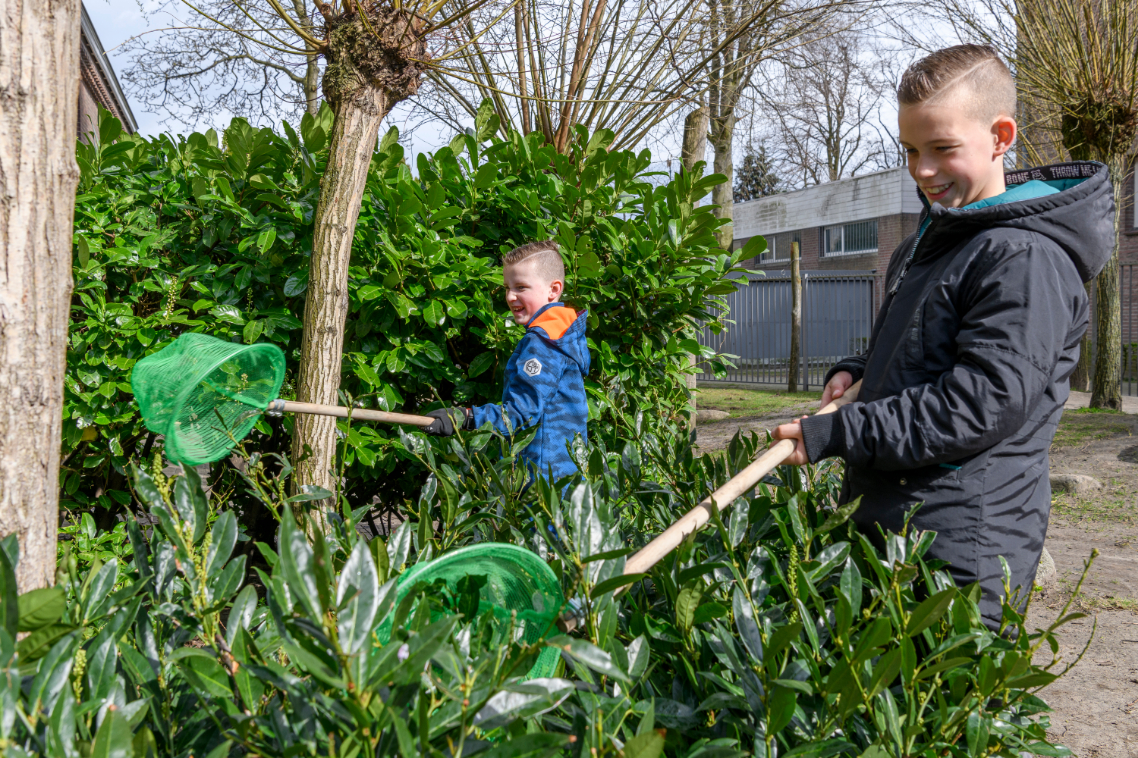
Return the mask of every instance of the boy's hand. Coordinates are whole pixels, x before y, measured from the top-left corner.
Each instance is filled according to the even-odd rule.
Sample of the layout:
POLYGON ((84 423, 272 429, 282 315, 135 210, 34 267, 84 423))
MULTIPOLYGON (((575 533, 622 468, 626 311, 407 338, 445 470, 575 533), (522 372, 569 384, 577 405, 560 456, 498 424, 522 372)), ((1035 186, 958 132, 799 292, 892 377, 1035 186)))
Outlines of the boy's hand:
POLYGON ((846 391, 851 387, 854 382, 851 373, 846 371, 837 371, 825 386, 821 401, 821 407, 824 407, 834 400, 843 396, 846 391))
POLYGON ((771 434, 775 440, 791 439, 797 443, 794 452, 783 462, 786 464, 800 466, 809 463, 803 440, 801 424, 797 422, 779 425, 771 434))
POLYGON ((468 409, 455 407, 432 411, 424 414, 436 420, 429 425, 422 428, 424 432, 430 435, 447 437, 452 436, 457 428, 465 429, 469 428, 470 414, 468 409))

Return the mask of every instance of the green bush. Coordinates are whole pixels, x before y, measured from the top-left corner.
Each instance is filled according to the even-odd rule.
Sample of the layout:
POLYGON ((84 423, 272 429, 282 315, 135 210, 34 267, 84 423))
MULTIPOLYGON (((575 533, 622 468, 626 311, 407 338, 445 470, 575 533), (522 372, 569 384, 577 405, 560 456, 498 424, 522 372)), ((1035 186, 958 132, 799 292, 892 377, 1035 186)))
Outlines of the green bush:
MULTIPOLYGON (((653 408, 653 419, 675 419, 687 406, 684 351, 700 353, 693 328, 711 300, 733 288, 726 276, 743 253, 726 254, 714 245, 718 222, 707 205, 695 207, 723 177, 695 171, 655 187, 648 173, 649 152, 607 151, 612 134, 577 132, 568 156, 541 145, 539 135, 499 140, 493 114, 484 111, 476 134, 462 134, 433 155, 418 154, 414 176, 393 129, 384 137, 372 162, 353 249, 342 382, 344 397, 381 409, 420 411, 445 403, 498 402, 505 361, 522 331, 507 321, 497 261, 503 250, 530 239, 557 237, 570 270, 566 300, 588 310, 593 368, 588 386, 592 434, 616 435, 631 410, 653 408)), ((185 331, 202 331, 232 340, 277 342, 296 368, 319 181, 332 114, 326 109, 279 134, 234 120, 220 141, 215 132, 152 139, 123 135, 116 119, 102 113, 99 144, 78 143, 81 183, 76 203, 74 293, 66 380, 62 485, 64 503, 73 507, 126 505, 128 461, 149 455, 153 441, 142 425, 128 385, 132 365, 185 331)), ((398 501, 417 487, 423 472, 408 472, 409 458, 390 428, 341 424, 349 502, 398 501)), ((264 453, 286 451, 291 420, 261 422, 253 436, 264 453)))
POLYGON ((386 539, 363 540, 353 527, 364 509, 327 514, 332 531, 309 544, 285 497, 289 463, 250 456, 244 484, 280 519, 275 548, 250 539, 216 494, 206 496, 193 469, 169 481, 159 463, 133 473, 133 487, 154 525, 125 522, 133 552, 64 577, 59 587, 15 597, 15 539, 0 545, 0 733, 6 756, 137 756, 511 756, 895 756, 1067 755, 1046 740, 1045 704, 1033 693, 1055 678, 1056 627, 1029 633, 1021 614, 1005 605, 1002 636, 980 622, 977 586, 957 589, 945 571, 921 558, 934 534, 887 535, 880 551, 847 522, 852 509, 831 510, 838 479, 831 470, 781 472, 787 486, 762 486, 645 575, 620 579, 626 555, 750 460, 758 439, 735 439, 727 456, 694 458, 681 427, 666 436, 647 433, 611 452, 599 440, 575 450, 584 470, 565 490, 543 483, 530 489, 513 453, 523 443, 485 431, 439 442, 409 435, 403 442, 432 472, 412 515, 386 539), (542 646, 519 644, 482 619, 444 614, 434 591, 422 590, 395 606, 395 585, 403 569, 460 545, 501 539, 533 549, 548 560, 585 619, 578 636, 549 636, 562 658, 552 679, 521 680, 542 646), (374 632, 384 621, 394 631, 385 645, 374 632), (1047 644, 1054 655, 1045 667, 1033 657, 1047 644), (630 592, 614 598, 616 588, 633 582, 630 592))

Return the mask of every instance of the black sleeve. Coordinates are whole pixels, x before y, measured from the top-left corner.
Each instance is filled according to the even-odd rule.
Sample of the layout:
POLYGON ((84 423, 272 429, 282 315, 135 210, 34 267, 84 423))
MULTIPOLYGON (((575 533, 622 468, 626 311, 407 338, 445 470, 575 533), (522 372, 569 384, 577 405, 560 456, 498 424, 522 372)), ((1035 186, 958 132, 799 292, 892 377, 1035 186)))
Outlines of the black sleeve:
POLYGON ((809 417, 802 422, 806 453, 812 461, 836 455, 857 466, 887 470, 909 469, 955 460, 988 448, 1020 429, 1048 389, 1054 370, 1070 338, 1074 303, 1054 258, 1060 251, 1038 242, 1012 248, 996 242, 980 254, 971 279, 962 284, 961 309, 963 314, 956 342, 956 365, 933 383, 910 387, 901 393, 866 403, 854 402, 829 415, 809 417))

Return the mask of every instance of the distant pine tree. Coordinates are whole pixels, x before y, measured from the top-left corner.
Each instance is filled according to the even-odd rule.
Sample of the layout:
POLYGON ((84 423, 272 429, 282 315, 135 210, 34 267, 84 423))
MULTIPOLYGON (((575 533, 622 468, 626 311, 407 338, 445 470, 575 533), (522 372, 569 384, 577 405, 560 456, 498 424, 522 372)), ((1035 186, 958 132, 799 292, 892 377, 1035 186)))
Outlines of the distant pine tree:
POLYGON ((735 172, 736 181, 733 192, 734 202, 742 202, 778 193, 784 191, 780 188, 781 180, 775 172, 764 145, 760 144, 756 149, 754 145, 749 147, 741 165, 735 172))

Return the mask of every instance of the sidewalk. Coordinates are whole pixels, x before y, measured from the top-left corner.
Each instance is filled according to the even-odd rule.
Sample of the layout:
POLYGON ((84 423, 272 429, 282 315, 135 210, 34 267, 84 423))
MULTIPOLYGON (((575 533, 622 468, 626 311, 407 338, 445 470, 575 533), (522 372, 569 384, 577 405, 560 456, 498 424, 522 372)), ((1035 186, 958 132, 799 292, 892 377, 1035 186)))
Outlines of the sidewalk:
MULTIPOLYGON (((1091 393, 1083 392, 1071 391, 1069 398, 1065 405, 1065 409, 1089 408, 1091 393)), ((1122 412, 1129 414, 1138 414, 1138 397, 1123 396, 1122 401, 1122 412)))

